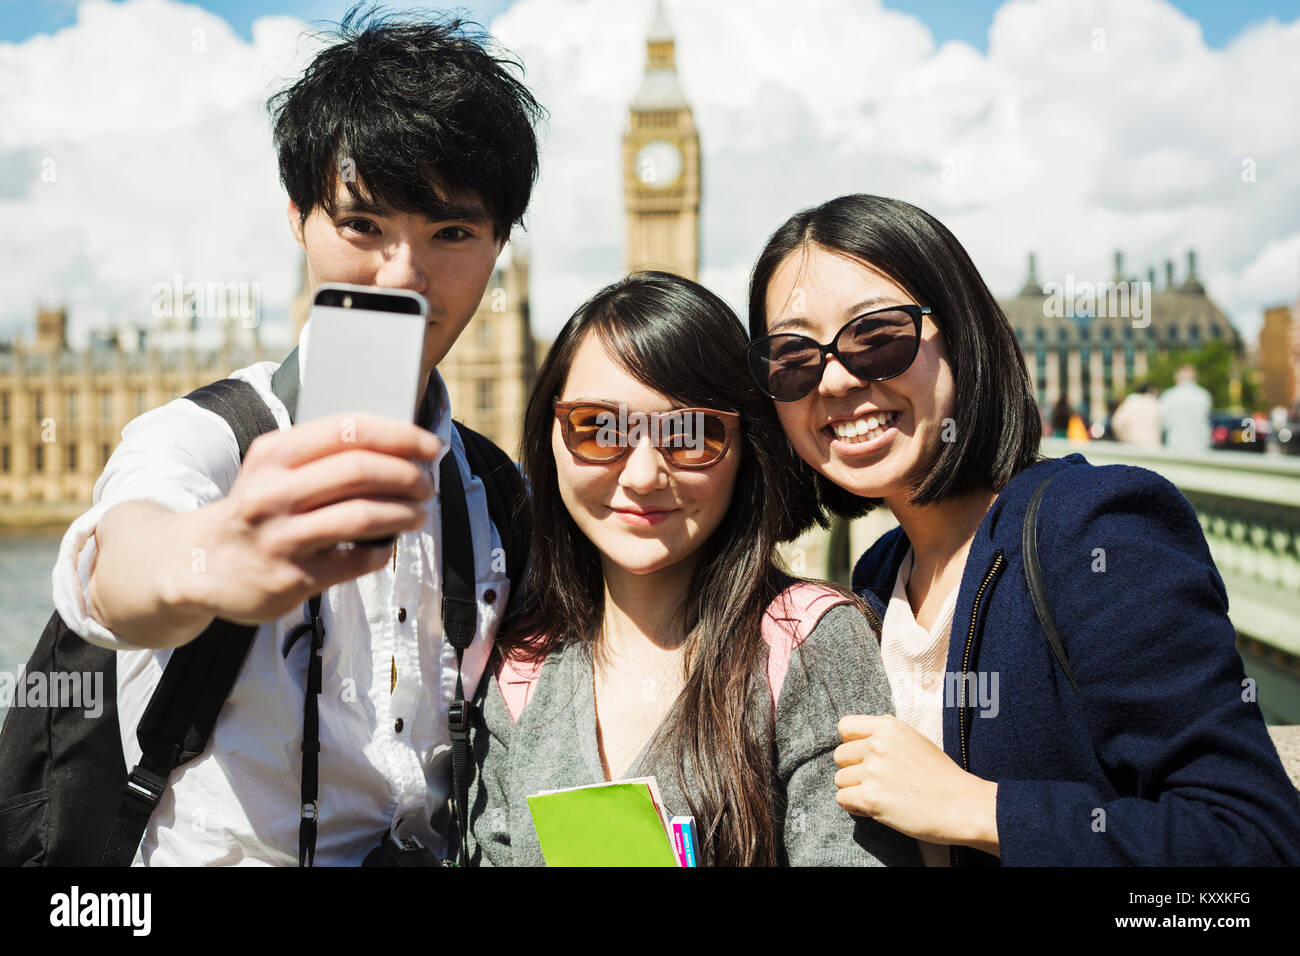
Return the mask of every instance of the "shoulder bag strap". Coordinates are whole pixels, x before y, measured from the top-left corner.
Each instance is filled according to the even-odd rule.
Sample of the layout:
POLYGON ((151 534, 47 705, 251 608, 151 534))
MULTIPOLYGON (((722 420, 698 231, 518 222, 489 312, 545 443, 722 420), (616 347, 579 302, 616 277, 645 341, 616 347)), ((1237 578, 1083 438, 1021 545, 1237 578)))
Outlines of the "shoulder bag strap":
POLYGON ((1078 688, 1061 639, 1053 618, 1038 557, 1037 542, 1037 515, 1041 500, 1053 476, 1049 475, 1039 485, 1032 496, 1025 514, 1022 529, 1022 548, 1025 573, 1029 591, 1037 614, 1053 653, 1075 692, 1078 688))

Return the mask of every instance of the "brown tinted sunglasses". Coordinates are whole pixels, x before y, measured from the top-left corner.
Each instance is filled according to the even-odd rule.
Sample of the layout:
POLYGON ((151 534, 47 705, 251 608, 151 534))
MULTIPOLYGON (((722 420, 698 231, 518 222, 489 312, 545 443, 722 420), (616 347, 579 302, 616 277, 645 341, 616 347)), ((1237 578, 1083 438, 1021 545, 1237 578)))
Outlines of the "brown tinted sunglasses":
POLYGON ((636 412, 618 404, 596 401, 562 401, 553 398, 554 412, 560 423, 565 446, 576 459, 593 464, 607 464, 621 459, 645 437, 672 466, 684 468, 704 468, 714 465, 726 455, 740 422, 740 414, 705 408, 684 408, 661 412, 636 412))

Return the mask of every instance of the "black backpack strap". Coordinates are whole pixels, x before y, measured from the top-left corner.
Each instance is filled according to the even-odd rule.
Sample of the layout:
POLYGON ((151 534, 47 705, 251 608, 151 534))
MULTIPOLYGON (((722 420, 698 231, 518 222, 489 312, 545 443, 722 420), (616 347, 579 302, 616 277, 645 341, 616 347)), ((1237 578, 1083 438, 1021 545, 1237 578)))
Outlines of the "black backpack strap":
POLYGON ((272 390, 285 407, 291 422, 296 421, 296 404, 298 399, 300 383, 298 349, 296 346, 275 371, 272 376, 272 390))
MULTIPOLYGON (((141 760, 127 777, 120 806, 100 858, 100 866, 130 866, 150 818, 162 796, 171 772, 204 751, 219 713, 232 688, 257 628, 216 618, 196 639, 174 650, 137 728, 137 737, 142 749, 141 760)), ((242 460, 256 436, 278 427, 273 415, 249 383, 234 379, 223 379, 189 393, 185 398, 224 417, 234 432, 242 460)))
POLYGON ((253 386, 243 380, 227 378, 209 384, 187 394, 185 398, 219 415, 230 425, 237 441, 241 464, 254 439, 265 432, 278 430, 278 423, 253 386))
POLYGON ((523 582, 530 540, 530 531, 522 477, 518 468, 506 453, 489 439, 460 422, 454 422, 455 428, 460 432, 470 470, 482 480, 485 489, 490 517, 497 529, 506 558, 506 572, 511 582, 510 595, 507 611, 519 606, 524 592, 523 582))
POLYGON ((199 637, 174 651, 136 731, 142 750, 141 760, 128 776, 120 808, 101 857, 101 866, 127 866, 132 861, 149 819, 160 800, 171 771, 199 755, 205 749, 217 717, 235 681, 256 628, 217 619, 199 637))
POLYGON ((1038 557, 1037 540, 1037 517, 1039 506, 1048 485, 1054 476, 1049 474, 1038 486, 1031 498, 1025 514, 1022 529, 1022 545, 1024 568, 1029 591, 1039 619, 1053 653, 1076 693, 1078 688, 1051 611, 1038 557))
POLYGON ((449 710, 449 727, 452 751, 452 793, 455 824, 459 840, 457 859, 460 866, 468 865, 468 803, 469 731, 473 714, 473 704, 465 699, 462 678, 463 651, 472 643, 477 630, 477 600, 472 534, 463 483, 455 455, 450 452, 444 455, 440 467, 440 497, 442 521, 442 620, 444 637, 456 649, 457 673, 454 698, 449 710))

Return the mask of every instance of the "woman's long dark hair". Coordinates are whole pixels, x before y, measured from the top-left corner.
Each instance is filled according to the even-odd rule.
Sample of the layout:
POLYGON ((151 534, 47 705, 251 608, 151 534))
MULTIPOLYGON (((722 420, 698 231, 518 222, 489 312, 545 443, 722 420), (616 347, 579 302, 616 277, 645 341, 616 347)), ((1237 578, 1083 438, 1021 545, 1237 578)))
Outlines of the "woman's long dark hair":
POLYGON ((701 784, 689 807, 700 826, 702 856, 713 865, 770 865, 777 861, 771 722, 753 720, 754 701, 767 702, 765 645, 761 633, 762 614, 791 579, 777 564, 775 546, 826 520, 818 502, 808 497, 812 470, 791 451, 770 402, 753 386, 744 364, 745 331, 733 311, 719 298, 693 281, 661 272, 639 272, 607 287, 583 304, 562 329, 543 363, 526 414, 520 458, 531 492, 531 572, 526 617, 507 623, 497 645, 501 652, 537 657, 575 641, 594 656, 604 610, 602 569, 597 549, 578 528, 560 497, 553 448, 553 398, 561 393, 578 347, 592 335, 628 374, 683 407, 707 407, 740 413, 742 456, 731 502, 720 525, 701 547, 699 563, 684 608, 686 678, 684 689, 656 735, 653 753, 672 755, 685 794, 685 766, 701 784))

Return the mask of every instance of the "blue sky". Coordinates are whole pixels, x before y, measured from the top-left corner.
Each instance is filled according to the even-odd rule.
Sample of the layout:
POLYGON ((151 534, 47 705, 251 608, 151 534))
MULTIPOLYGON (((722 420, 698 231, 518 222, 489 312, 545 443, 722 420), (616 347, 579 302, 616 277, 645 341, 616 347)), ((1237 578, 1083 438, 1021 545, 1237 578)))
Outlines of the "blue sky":
MULTIPOLYGON (((1173 0, 1173 4, 1200 23, 1207 45, 1219 49, 1250 24, 1273 17, 1288 21, 1300 14, 1300 0, 1173 0)), ((886 7, 914 14, 926 23, 938 42, 960 39, 987 53, 988 26, 1003 0, 910 0, 906 2, 885 2, 886 7)), ((348 4, 337 0, 199 0, 196 4, 220 15, 245 39, 251 38, 250 25, 257 17, 272 14, 287 14, 306 19, 337 19, 348 4)), ((54 31, 75 21, 76 0, 0 0, 0 41, 20 42, 37 33, 54 31)), ((510 0, 480 0, 474 3, 444 4, 435 2, 420 4, 395 0, 389 7, 420 6, 456 7, 467 10, 473 19, 485 24, 512 5, 510 0)))

